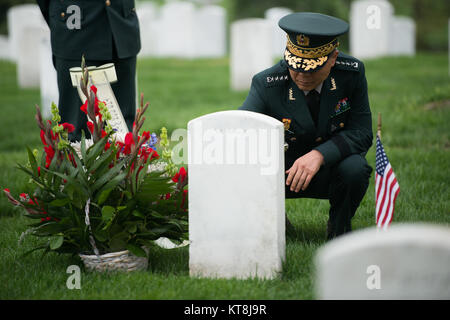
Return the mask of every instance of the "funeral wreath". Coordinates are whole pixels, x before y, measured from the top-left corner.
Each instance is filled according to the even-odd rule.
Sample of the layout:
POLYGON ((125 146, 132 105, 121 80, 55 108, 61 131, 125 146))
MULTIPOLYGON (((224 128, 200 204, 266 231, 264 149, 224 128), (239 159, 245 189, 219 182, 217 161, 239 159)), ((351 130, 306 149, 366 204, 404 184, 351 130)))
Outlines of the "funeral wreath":
POLYGON ((137 111, 132 132, 127 133, 122 142, 115 138, 113 128, 107 123, 111 116, 104 103, 98 99, 96 87, 88 84, 89 75, 87 69, 83 67, 83 75, 80 86, 87 100, 80 108, 87 116, 91 139, 87 139, 84 132, 79 143, 69 143, 68 134, 75 129, 70 123, 62 123, 56 105, 52 105, 53 120, 44 120, 37 105, 36 121, 40 129, 43 152, 27 148, 28 163, 17 167, 30 177, 29 190, 16 196, 8 189, 3 189, 11 204, 23 208, 24 215, 34 221, 24 233, 39 237, 43 240, 32 251, 42 249, 46 252, 52 251, 60 253, 79 254, 82 258, 91 256, 98 261, 116 259, 130 253, 136 257, 145 257, 149 249, 159 237, 165 237, 177 243, 187 239, 187 174, 183 166, 179 169, 173 164, 166 129, 162 127, 160 137, 145 130, 139 134, 145 120, 144 114, 148 107, 148 103, 144 105, 142 94, 140 107, 137 111))

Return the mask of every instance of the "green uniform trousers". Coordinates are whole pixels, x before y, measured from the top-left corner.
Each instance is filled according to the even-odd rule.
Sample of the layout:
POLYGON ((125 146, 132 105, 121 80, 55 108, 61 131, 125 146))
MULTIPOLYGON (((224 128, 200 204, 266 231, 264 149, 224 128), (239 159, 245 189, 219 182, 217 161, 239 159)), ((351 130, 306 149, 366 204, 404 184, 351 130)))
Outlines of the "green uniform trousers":
MULTIPOLYGON (((79 141, 81 138, 81 130, 83 130, 88 138, 90 136, 86 126, 87 116, 79 109, 83 103, 78 95, 77 88, 73 87, 70 76, 69 69, 73 67, 79 67, 81 64, 81 58, 78 60, 73 60, 65 59, 53 56, 53 60, 57 73, 57 78, 59 93, 59 101, 58 105, 62 123, 67 122, 73 124, 76 129, 69 136, 69 141, 79 141)), ((136 109, 136 56, 122 59, 116 58, 109 60, 86 60, 86 66, 100 66, 107 63, 114 63, 118 81, 112 84, 111 87, 130 131, 132 130, 136 109)))
POLYGON ((329 224, 328 237, 332 238, 351 231, 351 220, 355 213, 367 190, 372 169, 368 164, 365 158, 358 154, 354 154, 349 156, 332 166, 326 166, 321 168, 313 178, 305 191, 300 190, 298 193, 290 191, 290 186, 286 186, 286 198, 306 198, 329 199, 330 203, 329 220, 329 224))

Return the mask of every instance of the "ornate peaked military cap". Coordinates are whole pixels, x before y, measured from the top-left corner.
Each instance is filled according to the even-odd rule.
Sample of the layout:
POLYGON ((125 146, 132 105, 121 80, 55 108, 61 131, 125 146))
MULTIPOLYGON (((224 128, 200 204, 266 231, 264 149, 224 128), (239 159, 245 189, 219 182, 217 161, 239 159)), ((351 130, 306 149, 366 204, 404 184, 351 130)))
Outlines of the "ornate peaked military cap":
POLYGON ((337 37, 347 32, 349 28, 348 23, 340 19, 323 14, 307 12, 293 13, 285 16, 279 20, 279 27, 287 33, 287 44, 284 55, 284 58, 289 68, 295 71, 302 72, 313 72, 318 70, 323 67, 339 44, 337 37))

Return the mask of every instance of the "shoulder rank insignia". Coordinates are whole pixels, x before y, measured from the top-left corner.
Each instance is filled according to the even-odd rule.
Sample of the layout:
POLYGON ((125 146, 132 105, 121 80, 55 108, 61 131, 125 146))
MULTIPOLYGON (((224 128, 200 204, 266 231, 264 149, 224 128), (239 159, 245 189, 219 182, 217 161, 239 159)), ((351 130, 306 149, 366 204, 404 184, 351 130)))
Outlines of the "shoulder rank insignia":
POLYGON ((274 75, 266 76, 266 80, 265 83, 266 87, 268 87, 284 84, 289 78, 287 74, 277 74, 279 75, 274 75))
POLYGON ((347 60, 342 59, 342 60, 337 59, 335 63, 336 66, 346 70, 359 71, 359 62, 355 61, 347 60))

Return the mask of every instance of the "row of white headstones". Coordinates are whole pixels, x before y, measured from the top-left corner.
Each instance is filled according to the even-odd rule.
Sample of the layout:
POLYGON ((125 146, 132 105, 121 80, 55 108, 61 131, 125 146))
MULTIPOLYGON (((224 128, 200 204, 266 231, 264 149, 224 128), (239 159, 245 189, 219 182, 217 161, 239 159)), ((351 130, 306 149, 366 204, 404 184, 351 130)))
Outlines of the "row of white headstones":
MULTIPOLYGON (((284 134, 283 124, 274 118, 248 111, 233 110, 209 114, 190 121, 187 134, 189 179, 189 265, 191 277, 254 278, 272 279, 279 276, 286 256, 285 219, 284 154, 283 148, 284 134)), ((378 230, 374 227, 354 232, 331 241, 319 249, 315 258, 316 275, 316 297, 323 299, 450 299, 450 231, 449 227, 418 224, 394 225, 386 231, 378 230)), ((325 239, 325 225, 323 231, 325 239)))
MULTIPOLYGON (((222 57, 227 54, 226 43, 226 10, 220 6, 210 5, 198 7, 192 3, 174 1, 159 7, 150 2, 139 3, 136 10, 140 23, 142 48, 139 57, 153 56, 162 57, 194 58, 205 57, 222 57)), ((41 87, 41 102, 47 115, 52 101, 58 101, 56 77, 51 58, 50 33, 37 5, 28 4, 14 7, 8 11, 8 22, 9 38, 0 38, 0 58, 6 58, 16 61, 19 88, 41 87)), ((265 12, 265 19, 254 18, 236 21, 231 24, 230 59, 230 85, 233 90, 248 90, 253 74, 272 66, 275 57, 281 57, 286 44, 286 35, 277 25, 280 18, 292 12, 289 8, 271 8, 265 12)), ((365 58, 396 54, 413 55, 415 51, 415 25, 411 19, 403 17, 394 17, 392 5, 386 0, 363 0, 353 2, 351 12, 350 46, 353 54, 359 58, 365 58)))

